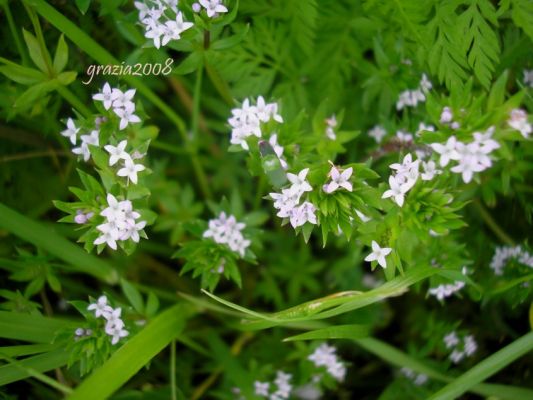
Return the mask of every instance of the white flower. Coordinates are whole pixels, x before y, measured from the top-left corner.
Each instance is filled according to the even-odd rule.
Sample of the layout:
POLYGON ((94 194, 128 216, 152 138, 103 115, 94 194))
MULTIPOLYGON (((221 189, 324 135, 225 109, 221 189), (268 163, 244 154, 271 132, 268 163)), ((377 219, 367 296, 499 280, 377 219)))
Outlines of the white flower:
POLYGON ((485 167, 479 163, 477 158, 471 155, 465 155, 459 160, 459 164, 451 168, 451 171, 457 173, 461 173, 464 183, 468 183, 472 180, 474 172, 479 172, 483 171, 485 167))
POLYGON ((76 127, 74 122, 72 118, 68 118, 67 123, 67 129, 61 132, 61 135, 68 138, 73 145, 77 144, 76 143, 77 137, 77 133, 79 132, 80 128, 76 127))
POLYGON ((124 241, 130 239, 137 243, 140 241, 140 237, 139 232, 144 229, 146 225, 146 221, 140 221, 140 222, 132 224, 128 224, 121 234, 120 239, 124 241))
POLYGON ((509 126, 517 130, 521 133, 524 138, 528 138, 531 133, 533 129, 531 124, 528 122, 528 118, 527 114, 524 110, 520 109, 513 109, 510 114, 510 118, 508 121, 509 126))
POLYGON ((124 108, 115 108, 114 111, 116 115, 120 118, 120 122, 119 129, 122 130, 127 127, 129 123, 137 123, 141 122, 140 118, 134 114, 135 108, 134 103, 127 103, 124 108))
POLYGON ((449 162, 451 160, 458 160, 460 157, 457 151, 457 143, 461 143, 456 140, 455 136, 450 136, 447 141, 445 145, 438 143, 434 143, 430 144, 430 145, 434 151, 440 154, 440 159, 439 163, 441 167, 445 167, 449 162))
POLYGON ((441 123, 443 124, 447 124, 451 122, 452 122, 453 116, 453 115, 452 111, 450 107, 444 107, 441 113, 440 120, 441 123))
POLYGON ((456 281, 452 284, 441 284, 434 288, 430 288, 428 291, 429 294, 434 296, 440 301, 446 298, 451 296, 455 293, 459 291, 465 286, 464 282, 460 281, 456 281))
POLYGON ((290 222, 294 229, 303 225, 308 222, 315 225, 317 224, 317 220, 315 212, 316 212, 316 207, 311 203, 306 201, 299 206, 292 209, 290 215, 290 222))
POLYGON ((436 166, 435 162, 430 160, 430 161, 426 162, 422 162, 423 172, 421 175, 422 179, 423 180, 427 181, 431 180, 437 175, 442 173, 442 171, 436 168, 436 166))
POLYGON ((118 343, 120 339, 129 335, 129 331, 125 330, 123 326, 118 325, 114 325, 109 327, 106 326, 105 330, 106 334, 107 334, 112 337, 111 343, 114 345, 118 343))
POLYGON ((353 190, 351 182, 349 180, 353 172, 353 167, 348 168, 341 173, 334 165, 331 169, 329 175, 332 181, 325 185, 324 191, 327 193, 332 193, 341 187, 345 189, 350 192, 353 190))
POLYGON ((306 178, 310 168, 306 168, 302 170, 296 175, 292 173, 287 173, 287 177, 291 184, 290 191, 295 194, 302 194, 305 192, 312 191, 312 188, 306 178))
POLYGON ((82 142, 80 146, 72 149, 73 154, 82 155, 85 162, 87 162, 90 158, 91 154, 88 146, 90 145, 99 146, 99 130, 94 130, 88 135, 82 135, 81 138, 82 142))
POLYGON ((464 338, 464 350, 467 356, 470 356, 476 352, 477 348, 477 344, 473 336, 469 335, 464 338))
POLYGON ((445 344, 448 349, 452 348, 459 344, 459 339, 455 331, 452 331, 443 338, 445 344))
POLYGON ((390 189, 383 193, 382 198, 387 198, 392 197, 396 204, 401 207, 403 206, 405 193, 410 189, 408 186, 401 184, 394 176, 390 176, 389 181, 390 189))
POLYGON ((427 131, 433 132, 435 131, 435 127, 432 125, 426 125, 425 123, 421 122, 420 121, 416 135, 419 136, 422 132, 427 131))
POLYGON ((130 180, 136 185, 138 181, 137 173, 145 170, 145 166, 141 164, 135 164, 131 158, 127 158, 124 162, 124 167, 118 170, 117 175, 122 177, 126 177, 130 180))
POLYGON ((460 363, 464 358, 465 357, 465 353, 457 350, 453 350, 449 357, 451 361, 455 363, 456 364, 460 363))
POLYGON ((175 21, 167 21, 164 26, 162 44, 163 46, 167 44, 170 40, 177 40, 181 38, 181 33, 191 28, 195 24, 183 20, 183 14, 180 12, 178 12, 175 21))
POLYGON ((116 146, 108 145, 104 146, 104 148, 110 155, 109 162, 109 166, 113 166, 115 164, 120 160, 126 160, 131 157, 129 155, 125 150, 125 149, 127 145, 127 140, 123 140, 116 146))
POLYGON ((300 198, 299 194, 292 193, 288 188, 284 188, 281 193, 270 193, 271 197, 274 201, 273 207, 279 210, 277 216, 281 218, 286 218, 291 216, 292 210, 296 207, 298 203, 300 198))
POLYGON ((366 215, 359 211, 360 210, 355 209, 356 214, 361 220, 361 221, 365 223, 371 220, 372 219, 366 216, 366 215))
POLYGON ((114 88, 113 87, 111 97, 113 101, 112 105, 114 109, 120 108, 124 108, 133 106, 133 110, 136 107, 132 101, 136 92, 136 89, 130 89, 123 93, 120 89, 114 88))
POLYGON ((207 15, 210 18, 216 17, 218 14, 223 13, 227 13, 228 9, 222 4, 221 5, 221 0, 199 0, 200 5, 204 7, 206 9, 207 15))
POLYGON ((364 260, 368 262, 375 261, 377 261, 379 265, 383 268, 386 268, 387 266, 386 260, 386 256, 390 254, 392 250, 391 248, 381 248, 377 242, 376 241, 372 241, 372 251, 364 260))
POLYGON ((255 381, 254 384, 254 391, 255 395, 260 396, 268 397, 269 393, 269 388, 270 384, 269 382, 265 382, 255 381))
POLYGON ((277 140, 277 134, 273 133, 269 139, 269 143, 277 156, 283 169, 287 170, 288 166, 288 165, 286 161, 283 156, 284 150, 283 146, 280 145, 277 140))
POLYGON ((93 99, 98 101, 102 101, 104 107, 107 111, 111 107, 113 102, 112 95, 112 91, 110 85, 106 82, 103 87, 102 91, 92 96, 93 99))
POLYGON ((308 356, 308 360, 310 360, 317 367, 325 366, 329 374, 339 381, 343 381, 345 377, 346 372, 346 368, 344 364, 339 360, 336 354, 336 348, 335 348, 324 343, 317 348, 315 350, 312 354, 308 356))
POLYGON ((104 295, 98 298, 97 302, 93 303, 90 304, 87 309, 90 311, 94 310, 95 312, 95 317, 99 318, 97 317, 103 316, 104 318, 108 315, 113 311, 112 307, 107 304, 107 297, 104 295))
POLYGON ((98 225, 97 229, 101 232, 101 235, 95 239, 94 243, 95 245, 106 244, 115 251, 117 248, 117 244, 116 242, 119 238, 119 233, 116 224, 112 223, 107 223, 105 224, 98 225))
POLYGON ((382 140, 387 134, 386 130, 381 126, 379 125, 375 125, 368 133, 368 135, 373 138, 377 143, 381 143, 382 140))
POLYGON ((109 313, 103 316, 106 320, 106 330, 108 326, 110 328, 116 326, 122 327, 125 325, 124 324, 121 318, 121 307, 114 309, 109 313))

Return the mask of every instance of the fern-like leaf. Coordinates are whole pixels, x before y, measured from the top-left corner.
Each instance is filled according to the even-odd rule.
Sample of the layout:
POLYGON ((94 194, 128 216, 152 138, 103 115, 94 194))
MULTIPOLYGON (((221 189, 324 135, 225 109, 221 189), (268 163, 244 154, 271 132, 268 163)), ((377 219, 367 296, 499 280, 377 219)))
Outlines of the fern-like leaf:
POLYGON ((462 45, 462 39, 457 28, 457 17, 455 13, 456 1, 445 1, 435 8, 435 16, 429 23, 427 27, 427 31, 425 36, 430 44, 428 55, 428 62, 431 73, 437 75, 441 83, 445 83, 449 89, 462 86, 467 77, 468 64, 465 54, 461 51, 462 45))
POLYGON ((317 17, 318 15, 316 0, 300 0, 287 2, 284 0, 286 7, 292 16, 291 23, 291 33, 298 47, 302 50, 305 55, 309 56, 313 51, 316 34, 317 17))
POLYGON ((468 62, 476 77, 483 86, 488 89, 490 85, 495 66, 499 60, 500 48, 498 36, 492 28, 492 26, 498 26, 496 10, 489 0, 468 0, 466 3, 468 7, 458 18, 458 24, 462 38, 463 36, 462 49, 468 62))
POLYGON ((514 23, 526 33, 533 42, 533 1, 529 0, 512 0, 512 6, 513 6, 511 15, 514 23))

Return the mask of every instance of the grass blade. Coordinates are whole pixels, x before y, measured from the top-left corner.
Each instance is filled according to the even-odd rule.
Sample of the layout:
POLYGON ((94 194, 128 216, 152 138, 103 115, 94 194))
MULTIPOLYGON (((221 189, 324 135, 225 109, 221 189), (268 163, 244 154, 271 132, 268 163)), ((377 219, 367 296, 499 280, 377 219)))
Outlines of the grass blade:
POLYGON ((370 332, 370 327, 365 325, 337 325, 304 333, 289 337, 283 340, 285 342, 289 341, 308 340, 339 339, 353 339, 367 337, 370 332))
MULTIPOLYGON (((355 339, 355 341, 358 345, 369 352, 377 356, 391 364, 400 368, 407 367, 419 373, 425 374, 429 377, 438 381, 449 383, 455 379, 448 376, 426 365, 422 362, 413 358, 405 353, 388 344, 374 338, 355 339)), ((502 400, 512 400, 533 398, 533 390, 530 389, 506 385, 483 383, 473 383, 467 391, 488 397, 493 396, 502 400)))
MULTIPOLYGON (((515 360, 533 349, 533 332, 530 332, 485 359, 433 395, 430 400, 449 400, 457 398, 474 386, 502 369, 515 360)), ((533 396, 528 397, 533 399, 533 396)))
POLYGON ((50 344, 54 339, 57 332, 62 329, 69 328, 75 329, 77 325, 75 323, 58 319, 34 315, 0 311, 0 338, 18 340, 36 343, 50 344))
POLYGON ((108 263, 97 257, 87 253, 81 248, 55 232, 33 220, 0 203, 0 228, 3 228, 24 240, 35 245, 45 250, 49 253, 71 265, 75 271, 86 273, 108 283, 116 283, 118 280, 118 275, 115 269, 108 263))
POLYGON ((176 305, 163 312, 151 322, 140 332, 115 352, 111 358, 102 366, 96 370, 76 388, 69 398, 71 400, 91 400, 107 398, 122 386, 174 339, 179 336, 185 325, 185 320, 188 315, 183 305, 176 305))
POLYGON ((27 358, 21 361, 13 360, 6 355, 0 353, 0 357, 8 358, 12 363, 0 367, 0 386, 11 383, 31 377, 38 379, 54 387, 59 390, 64 391, 63 388, 59 388, 54 385, 59 383, 41 373, 43 373, 63 366, 67 364, 70 355, 63 349, 59 349, 54 351, 27 358))

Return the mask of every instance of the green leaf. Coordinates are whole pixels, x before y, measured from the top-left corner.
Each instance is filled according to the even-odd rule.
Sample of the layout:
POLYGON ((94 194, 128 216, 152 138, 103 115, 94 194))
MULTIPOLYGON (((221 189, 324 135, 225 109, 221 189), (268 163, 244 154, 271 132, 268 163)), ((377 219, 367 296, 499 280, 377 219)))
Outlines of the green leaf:
POLYGON ((87 11, 91 3, 91 0, 75 0, 76 4, 76 5, 82 14, 85 14, 87 11))
POLYGON ((145 313, 144 312, 144 306, 142 297, 139 291, 131 284, 125 279, 121 279, 120 284, 123 292, 128 300, 135 310, 141 314, 145 313))
POLYGON ((55 336, 58 331, 69 327, 74 329, 78 326, 75 323, 58 319, 34 315, 11 312, 0 311, 0 338, 17 340, 38 343, 45 343, 50 344, 54 340, 55 336))
POLYGON ((78 246, 72 243, 49 228, 24 216, 0 203, 0 227, 18 236, 22 239, 39 247, 67 263, 71 266, 73 271, 86 273, 111 284, 118 281, 118 275, 116 271, 112 266, 102 259, 88 254, 78 246))
MULTIPOLYGON (((1 386, 34 376, 38 373, 46 372, 66 365, 71 354, 62 348, 50 352, 27 358, 18 362, 0 366, 0 386, 1 386)), ((0 358, 2 355, 0 352, 0 358)))
POLYGON ((76 79, 77 73, 73 71, 67 71, 69 72, 64 72, 60 73, 57 77, 57 80, 61 85, 66 86, 73 82, 76 79))
POLYGON ((140 332, 118 349, 106 363, 96 370, 75 389, 68 400, 90 400, 107 398, 122 386, 173 340, 180 335, 185 325, 185 321, 188 316, 184 307, 178 304, 161 313, 140 332))
POLYGON ((457 398, 479 383, 496 373, 518 358, 533 350, 533 331, 517 339, 502 349, 483 360, 458 378, 431 396, 429 400, 452 400, 457 398))
POLYGON ((365 325, 336 325, 338 326, 333 326, 289 337, 283 340, 285 342, 289 341, 308 340, 318 340, 341 339, 353 339, 367 337, 370 332, 370 327, 365 325))
POLYGON ((59 38, 53 62, 53 68, 57 75, 65 68, 68 60, 68 47, 64 38, 63 33, 59 38))
POLYGON ((35 69, 26 67, 13 63, 6 59, 0 57, 0 61, 6 65, 0 67, 0 72, 4 74, 7 78, 24 85, 32 85, 37 83, 45 81, 47 76, 40 71, 35 69))
POLYGON ((185 75, 191 73, 195 71, 199 68, 203 61, 203 53, 199 52, 193 52, 185 58, 185 60, 180 63, 173 71, 174 74, 179 75, 185 75))
POLYGON ((47 81, 36 84, 27 89, 21 96, 19 96, 13 105, 13 108, 17 109, 24 110, 32 106, 35 102, 43 97, 48 93, 56 89, 58 83, 54 80, 50 81, 47 81))
POLYGON ((28 48, 30 57, 36 66, 43 72, 48 73, 47 67, 46 65, 45 56, 42 52, 38 42, 35 36, 23 28, 23 33, 24 39, 28 48))

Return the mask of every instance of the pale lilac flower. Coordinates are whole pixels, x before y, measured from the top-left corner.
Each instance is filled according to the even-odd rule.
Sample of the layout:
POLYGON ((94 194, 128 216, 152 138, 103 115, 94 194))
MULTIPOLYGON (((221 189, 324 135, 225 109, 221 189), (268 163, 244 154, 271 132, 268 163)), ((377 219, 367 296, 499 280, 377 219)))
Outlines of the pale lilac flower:
POLYGON ((124 92, 117 88, 113 88, 112 91, 111 97, 113 101, 112 105, 114 109, 119 108, 133 107, 134 110, 135 106, 132 100, 136 94, 136 89, 130 89, 124 92))
POLYGON ((206 9, 207 17, 212 18, 216 17, 221 13, 227 13, 228 9, 222 4, 221 0, 199 0, 200 5, 206 9))
POLYGON ((368 133, 368 135, 374 139, 377 143, 381 143, 382 140, 387 134, 386 130, 381 126, 379 125, 375 125, 368 133))
POLYGON ((390 254, 392 250, 391 248, 385 248, 387 247, 381 248, 379 245, 376 241, 372 241, 372 251, 364 260, 368 262, 375 261, 377 261, 380 266, 385 269, 387 266, 386 260, 386 256, 390 254))
POLYGON ((430 161, 426 162, 422 162, 423 171, 421 175, 422 180, 428 181, 432 180, 435 176, 440 174, 443 172, 442 171, 436 168, 436 166, 435 162, 430 160, 430 161))
POLYGON ((306 178, 310 168, 306 168, 302 170, 296 175, 292 173, 287 173, 287 178, 292 184, 290 188, 291 192, 294 193, 302 194, 305 192, 312 191, 312 188, 306 178))
POLYGON ((101 296, 100 296, 96 302, 89 305, 87 309, 90 311, 94 311, 97 318, 101 316, 105 318, 113 311, 112 307, 107 304, 107 298, 105 295, 101 296))
POLYGON ((77 144, 76 143, 77 138, 77 134, 80 130, 80 128, 76 127, 74 122, 72 118, 68 118, 67 123, 67 129, 61 132, 61 135, 68 138, 73 145, 77 144))
POLYGON ((251 241, 245 238, 241 231, 247 226, 243 223, 237 222, 236 218, 232 215, 227 216, 225 212, 221 212, 217 218, 211 219, 208 223, 208 229, 203 234, 203 238, 212 238, 217 243, 226 245, 233 251, 238 253, 244 258, 246 250, 250 245, 251 241))
POLYGON ((527 85, 528 85, 533 88, 533 70, 525 70, 523 71, 524 77, 524 84, 527 85))
POLYGON ((527 139, 533 130, 532 125, 528 121, 528 115, 524 110, 520 109, 513 109, 510 114, 510 119, 506 122, 514 129, 520 131, 523 137, 527 139))
POLYGON ((399 141, 403 143, 408 144, 413 142, 413 135, 410 133, 403 130, 400 130, 396 132, 396 137, 399 141))
POLYGON ((450 136, 447 141, 445 145, 438 143, 434 143, 430 144, 433 150, 439 154, 440 154, 440 159, 439 163, 441 167, 445 167, 449 162, 451 160, 458 160, 460 157, 457 151, 457 144, 461 142, 457 141, 455 136, 450 136))
POLYGON ((107 110, 112 107, 113 100, 112 95, 112 91, 110 85, 106 82, 103 87, 102 91, 92 96, 93 99, 99 101, 103 102, 103 107, 107 110))
POLYGON ((453 331, 449 333, 443 339, 445 344, 448 349, 452 348, 458 345, 459 343, 459 339, 455 331, 453 331))
POLYGON ((108 145, 104 146, 104 148, 110 155, 109 162, 109 166, 113 166, 115 164, 120 160, 126 160, 131 157, 129 155, 125 150, 125 149, 127 145, 127 140, 123 140, 116 146, 108 145))
POLYGON ((112 337, 111 343, 113 345, 117 344, 120 340, 120 339, 129 335, 129 331, 125 330, 123 326, 117 325, 113 325, 115 326, 107 327, 106 325, 105 333, 112 337))
POLYGON ((441 113, 440 119, 440 123, 445 124, 452 122, 453 118, 453 114, 451 108, 449 107, 444 107, 441 113))
POLYGON ((423 92, 426 93, 430 90, 432 89, 432 84, 425 73, 421 75, 423 76, 422 77, 420 83, 420 87, 423 92))
POLYGON ((398 206, 402 207, 404 202, 405 195, 410 188, 408 186, 402 185, 402 183, 397 180, 394 176, 389 176, 389 183, 390 189, 383 193, 382 198, 387 198, 392 197, 398 206))
POLYGON ((338 123, 336 117, 336 115, 332 115, 332 116, 328 118, 325 120, 326 124, 326 136, 331 140, 336 140, 336 134, 334 129, 335 129, 338 123))
POLYGON ((306 201, 298 206, 292 209, 290 215, 290 222, 294 229, 295 228, 305 225, 308 222, 315 225, 317 224, 317 220, 315 212, 316 212, 316 207, 311 203, 306 201))
POLYGON ((115 108, 114 111, 116 115, 120 118, 120 122, 119 129, 122 130, 127 127, 129 123, 138 123, 142 121, 138 116, 134 114, 135 110, 135 107, 133 103, 127 103, 124 108, 115 108))
POLYGON ((269 388, 270 384, 269 382, 265 382, 255 381, 254 384, 254 394, 258 396, 268 397, 269 395, 269 388))
POLYGON ((144 165, 140 164, 135 164, 131 158, 126 158, 124 161, 124 167, 117 171, 117 175, 123 177, 127 177, 133 184, 137 184, 138 180, 137 173, 143 171, 146 169, 144 165))
POLYGON ((354 189, 352 188, 352 184, 349 180, 353 172, 353 168, 351 166, 342 172, 340 172, 334 165, 331 169, 328 175, 331 177, 331 181, 325 185, 324 191, 329 194, 334 192, 341 187, 350 192, 354 189))

